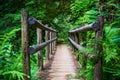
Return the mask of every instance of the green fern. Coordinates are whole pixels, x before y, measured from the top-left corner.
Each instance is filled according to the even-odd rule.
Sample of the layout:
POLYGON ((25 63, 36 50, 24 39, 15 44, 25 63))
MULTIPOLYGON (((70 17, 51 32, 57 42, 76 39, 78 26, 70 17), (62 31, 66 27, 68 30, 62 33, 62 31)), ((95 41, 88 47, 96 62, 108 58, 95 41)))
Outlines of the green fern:
MULTIPOLYGON (((3 73, 4 76, 9 75, 9 80, 14 80, 12 79, 16 80, 14 79, 20 80, 24 80, 24 78, 22 77, 26 76, 24 73, 17 71, 8 71, 3 73)), ((30 78, 29 77, 29 76, 26 77, 30 78)))
POLYGON ((0 51, 2 51, 2 49, 3 49, 5 44, 8 42, 11 37, 15 36, 15 33, 21 29, 19 28, 17 29, 15 29, 11 31, 10 32, 5 34, 1 37, 0 38, 1 42, 0 43, 1 47, 0 45, 0 51))
MULTIPOLYGON (((17 54, 18 53, 14 54, 15 53, 12 49, 12 45, 13 46, 11 42, 10 41, 12 38, 16 36, 16 32, 20 31, 20 28, 16 29, 15 29, 11 31, 10 32, 5 34, 2 36, 0 36, 0 46, 1 44, 0 49, 0 68, 3 70, 0 70, 0 75, 5 77, 5 75, 9 74, 13 71, 12 70, 14 70, 13 72, 16 74, 17 74, 17 72, 21 71, 19 70, 22 65, 21 66, 20 65, 18 69, 14 67, 18 64, 19 64, 21 56, 20 56, 18 57, 17 55, 17 54), (16 63, 15 62, 14 64, 12 60, 16 60, 16 63), (17 57, 19 58, 16 59, 16 56, 17 57), (12 64, 12 67, 11 65, 12 64), (16 73, 15 71, 16 70, 16 73), (6 73, 7 72, 9 73, 6 73)), ((10 76, 7 76, 8 79, 10 76)), ((17 76, 16 76, 16 77, 20 78, 17 76)), ((12 80, 12 76, 11 79, 12 80)))

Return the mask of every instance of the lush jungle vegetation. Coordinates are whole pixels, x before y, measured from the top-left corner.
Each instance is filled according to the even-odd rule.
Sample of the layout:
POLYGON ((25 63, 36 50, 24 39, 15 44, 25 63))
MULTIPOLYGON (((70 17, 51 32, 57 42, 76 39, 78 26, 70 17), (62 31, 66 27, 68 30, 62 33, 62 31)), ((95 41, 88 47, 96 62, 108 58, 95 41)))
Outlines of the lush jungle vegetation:
MULTIPOLYGON (((58 36, 58 42, 67 42, 68 35, 68 31, 71 29, 78 27, 84 23, 86 25, 88 24, 96 21, 98 15, 103 15, 105 19, 104 30, 104 35, 103 33, 104 38, 103 45, 103 66, 102 64, 103 70, 103 79, 101 80, 120 80, 120 0, 0 0, 0 80, 23 80, 23 76, 26 75, 22 73, 22 64, 21 43, 21 11, 25 9, 29 11, 30 16, 32 16, 42 21, 44 24, 48 24, 59 31, 58 36)), ((87 60, 87 69, 84 74, 81 69, 78 73, 78 74, 77 78, 84 77, 88 80, 93 80, 93 66, 91 62, 87 60)), ((37 58, 37 54, 33 56, 31 56, 31 76, 32 74, 31 80, 37 80, 36 73, 38 71, 37 58)), ((30 34, 31 40, 31 45, 35 44, 36 38, 35 31, 33 30, 32 29, 30 34)), ((93 51, 89 48, 88 49, 89 51, 93 51)))

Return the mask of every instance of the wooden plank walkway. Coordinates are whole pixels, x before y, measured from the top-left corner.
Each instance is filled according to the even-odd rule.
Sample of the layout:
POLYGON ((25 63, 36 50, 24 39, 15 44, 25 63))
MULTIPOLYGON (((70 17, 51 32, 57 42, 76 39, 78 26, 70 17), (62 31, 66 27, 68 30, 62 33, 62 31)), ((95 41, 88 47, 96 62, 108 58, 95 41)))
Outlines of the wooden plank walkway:
POLYGON ((76 75, 76 72, 79 67, 77 62, 73 56, 72 55, 72 51, 71 53, 70 49, 68 49, 67 45, 63 44, 59 45, 58 44, 56 52, 53 58, 53 62, 52 60, 50 67, 44 70, 42 74, 39 74, 41 75, 39 76, 43 78, 43 80, 80 80, 78 79, 70 79, 71 77, 76 75))

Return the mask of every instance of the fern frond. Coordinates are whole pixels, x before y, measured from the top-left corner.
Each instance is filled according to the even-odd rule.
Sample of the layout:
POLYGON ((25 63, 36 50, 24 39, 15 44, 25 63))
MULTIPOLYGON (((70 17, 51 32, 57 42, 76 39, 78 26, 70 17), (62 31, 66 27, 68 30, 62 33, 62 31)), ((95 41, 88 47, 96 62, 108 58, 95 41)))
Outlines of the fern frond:
MULTIPOLYGON (((9 75, 12 79, 23 80, 25 79, 23 77, 27 75, 23 73, 18 71, 6 71, 8 72, 4 72, 3 75, 6 76, 4 75, 9 75)), ((27 77, 29 78, 28 75, 27 77)))
POLYGON ((0 52, 4 47, 5 43, 8 42, 9 39, 13 36, 15 36, 15 33, 21 29, 19 28, 17 29, 15 29, 11 31, 10 32, 3 35, 3 37, 0 37, 1 41, 1 43, 0 44, 1 44, 0 48, 0 52))

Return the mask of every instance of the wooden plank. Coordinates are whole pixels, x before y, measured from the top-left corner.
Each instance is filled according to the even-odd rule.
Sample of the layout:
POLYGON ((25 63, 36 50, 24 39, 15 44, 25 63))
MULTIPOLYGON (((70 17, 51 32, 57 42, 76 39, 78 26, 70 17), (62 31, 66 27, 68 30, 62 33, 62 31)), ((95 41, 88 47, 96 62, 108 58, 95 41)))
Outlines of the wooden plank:
MULTIPOLYGON (((38 68, 39 70, 43 70, 43 59, 42 55, 43 57, 42 53, 42 49, 38 51, 38 68)), ((41 44, 42 42, 42 30, 38 28, 37 29, 37 44, 41 44)))
POLYGON ((96 36, 95 50, 95 54, 99 56, 97 57, 98 59, 95 64, 94 67, 95 65, 94 72, 94 80, 102 80, 102 50, 103 52, 102 42, 98 42, 101 41, 102 41, 103 35, 104 19, 103 16, 99 16, 98 19, 98 25, 99 29, 100 30, 96 31, 95 37, 96 36))
POLYGON ((41 21, 36 19, 33 17, 29 17, 28 22, 30 25, 35 25, 35 27, 37 27, 41 29, 53 32, 57 32, 57 31, 51 28, 46 25, 43 25, 41 21))
POLYGON ((29 44, 29 40, 28 37, 29 39, 28 25, 27 21, 28 17, 28 13, 25 9, 23 12, 22 10, 21 23, 22 21, 21 27, 22 25, 22 53, 23 67, 23 73, 27 75, 26 77, 25 75, 24 78, 24 80, 29 80, 29 78, 27 76, 31 76, 30 75, 30 55, 28 53, 29 44))
POLYGON ((70 30, 69 33, 72 33, 83 32, 91 30, 97 31, 99 29, 96 23, 92 23, 86 26, 81 27, 73 30, 70 30))
POLYGON ((29 54, 33 54, 39 50, 46 46, 57 39, 58 38, 54 38, 50 40, 49 40, 46 42, 44 42, 40 44, 30 47, 28 51, 29 54))

